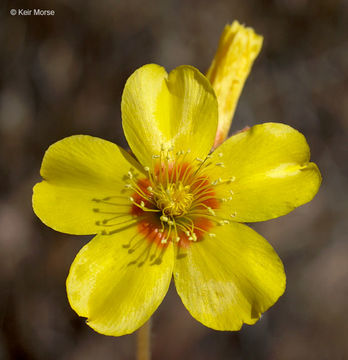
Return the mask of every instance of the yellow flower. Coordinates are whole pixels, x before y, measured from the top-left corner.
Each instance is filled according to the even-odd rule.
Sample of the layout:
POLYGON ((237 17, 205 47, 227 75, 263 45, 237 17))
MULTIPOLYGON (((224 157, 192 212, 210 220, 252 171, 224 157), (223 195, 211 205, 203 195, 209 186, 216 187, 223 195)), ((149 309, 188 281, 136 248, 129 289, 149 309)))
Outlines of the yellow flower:
POLYGON ((237 103, 247 77, 251 69, 253 63, 262 48, 263 37, 256 34, 252 28, 247 28, 235 21, 230 25, 226 25, 220 39, 219 45, 215 56, 206 75, 210 82, 217 96, 218 102, 219 114, 218 127, 214 144, 214 148, 221 144, 226 138, 228 134, 237 103))
POLYGON ((133 332, 148 320, 164 298, 173 275, 177 291, 186 307, 193 317, 208 327, 219 330, 239 330, 243 323, 254 324, 267 309, 274 304, 285 290, 285 276, 282 262, 267 241, 243 223, 267 220, 283 215, 312 199, 319 187, 321 179, 317 166, 309 161, 309 149, 305 139, 299 132, 284 124, 268 123, 255 126, 230 138, 209 155, 214 142, 218 119, 218 106, 215 94, 208 80, 195 67, 179 66, 168 75, 162 67, 152 64, 143 66, 132 74, 126 83, 122 99, 123 128, 129 145, 137 160, 113 143, 95 137, 79 135, 68 137, 50 146, 44 157, 41 169, 42 181, 34 186, 33 205, 34 211, 43 222, 55 230, 71 234, 97 234, 77 255, 71 267, 67 282, 67 293, 72 308, 81 316, 87 318, 88 325, 102 334, 118 336, 133 332))

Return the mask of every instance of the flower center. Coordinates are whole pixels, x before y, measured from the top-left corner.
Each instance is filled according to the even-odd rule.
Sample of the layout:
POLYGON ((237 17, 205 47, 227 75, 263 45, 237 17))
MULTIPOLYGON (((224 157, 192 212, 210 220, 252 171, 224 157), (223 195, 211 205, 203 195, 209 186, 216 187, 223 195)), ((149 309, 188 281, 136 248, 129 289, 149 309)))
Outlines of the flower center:
POLYGON ((155 199, 158 209, 162 210, 162 214, 169 216, 181 216, 187 213, 191 206, 193 199, 193 195, 190 191, 190 186, 188 185, 184 186, 181 181, 180 183, 172 183, 168 184, 166 188, 161 187, 157 194, 155 195, 155 199))

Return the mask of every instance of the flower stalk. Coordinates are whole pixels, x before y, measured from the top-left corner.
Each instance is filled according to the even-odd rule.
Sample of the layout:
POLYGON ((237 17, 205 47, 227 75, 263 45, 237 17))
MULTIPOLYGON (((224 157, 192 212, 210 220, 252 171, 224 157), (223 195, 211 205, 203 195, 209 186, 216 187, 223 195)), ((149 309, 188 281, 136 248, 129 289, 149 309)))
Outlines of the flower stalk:
POLYGON ((137 349, 137 360, 150 360, 151 358, 151 327, 152 323, 151 318, 137 331, 136 337, 137 349))

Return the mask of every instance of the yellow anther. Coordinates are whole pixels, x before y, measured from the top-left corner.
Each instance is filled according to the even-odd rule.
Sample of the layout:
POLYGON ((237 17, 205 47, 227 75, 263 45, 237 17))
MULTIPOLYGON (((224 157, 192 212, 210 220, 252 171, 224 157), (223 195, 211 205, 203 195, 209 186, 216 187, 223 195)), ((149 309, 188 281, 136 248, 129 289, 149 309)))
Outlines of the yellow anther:
POLYGON ((216 215, 214 210, 210 207, 208 207, 208 211, 211 215, 215 216, 216 215))
POLYGON ((234 182, 236 178, 234 177, 236 176, 232 176, 229 180, 229 182, 234 182))
POLYGON ((164 215, 163 214, 160 218, 161 221, 166 222, 170 219, 166 216, 164 215))

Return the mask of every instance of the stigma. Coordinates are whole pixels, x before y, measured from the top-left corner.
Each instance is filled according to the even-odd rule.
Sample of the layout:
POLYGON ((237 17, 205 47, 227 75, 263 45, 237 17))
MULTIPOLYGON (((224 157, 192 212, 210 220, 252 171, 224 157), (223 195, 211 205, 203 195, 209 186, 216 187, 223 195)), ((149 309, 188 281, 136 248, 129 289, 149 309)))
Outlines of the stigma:
POLYGON ((176 183, 168 183, 166 189, 161 185, 154 195, 154 197, 157 207, 161 210, 163 214, 172 217, 178 217, 182 216, 188 212, 192 204, 193 199, 193 195, 190 191, 190 185, 184 185, 180 180, 176 183))

